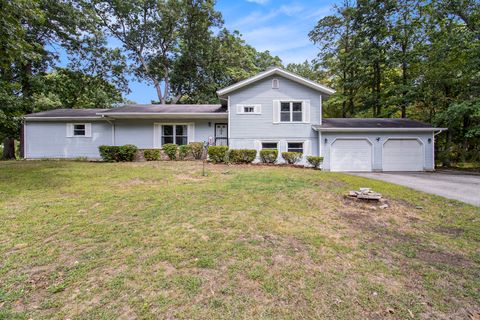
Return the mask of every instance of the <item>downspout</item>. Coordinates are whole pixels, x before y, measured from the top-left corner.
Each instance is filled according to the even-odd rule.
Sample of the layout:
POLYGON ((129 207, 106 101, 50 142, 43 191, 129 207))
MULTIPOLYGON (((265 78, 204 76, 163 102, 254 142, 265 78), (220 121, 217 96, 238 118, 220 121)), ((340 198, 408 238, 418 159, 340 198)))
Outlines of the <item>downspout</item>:
POLYGON ((110 120, 109 119, 104 116, 106 115, 102 115, 102 119, 103 117, 112 127, 112 146, 115 146, 115 123, 110 120))
POLYGON ((433 171, 435 171, 435 137, 443 131, 445 130, 443 129, 436 131, 435 133, 435 130, 432 139, 432 149, 433 147, 432 162, 433 162, 432 165, 433 171))

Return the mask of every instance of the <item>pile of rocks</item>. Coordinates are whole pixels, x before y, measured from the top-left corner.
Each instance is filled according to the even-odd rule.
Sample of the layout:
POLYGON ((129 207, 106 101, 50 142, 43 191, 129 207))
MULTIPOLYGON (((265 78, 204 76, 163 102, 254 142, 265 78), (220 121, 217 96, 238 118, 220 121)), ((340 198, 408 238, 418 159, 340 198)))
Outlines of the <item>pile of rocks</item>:
POLYGON ((354 198, 362 200, 369 200, 380 201, 381 198, 382 200, 382 195, 379 193, 372 191, 371 188, 360 188, 359 191, 349 191, 348 195, 346 195, 350 198, 354 198))

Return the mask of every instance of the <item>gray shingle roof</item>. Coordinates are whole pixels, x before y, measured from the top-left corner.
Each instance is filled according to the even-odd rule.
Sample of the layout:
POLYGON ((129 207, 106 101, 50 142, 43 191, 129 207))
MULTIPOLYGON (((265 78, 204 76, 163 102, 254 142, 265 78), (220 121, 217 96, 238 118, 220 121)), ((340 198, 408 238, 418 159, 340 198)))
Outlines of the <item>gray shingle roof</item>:
POLYGON ((37 118, 50 117, 54 118, 57 117, 61 118, 68 117, 66 118, 85 117, 101 117, 96 114, 99 112, 103 112, 109 109, 53 109, 55 110, 50 110, 26 115, 26 118, 37 118))
POLYGON ((133 105, 126 105, 121 107, 115 108, 110 109, 104 112, 104 114, 115 113, 178 113, 224 113, 228 111, 220 104, 183 104, 173 105, 147 104, 143 105, 139 104, 133 105))
POLYGON ((429 124, 418 121, 404 118, 324 118, 322 121, 322 125, 316 126, 314 127, 321 128, 434 128, 429 124))

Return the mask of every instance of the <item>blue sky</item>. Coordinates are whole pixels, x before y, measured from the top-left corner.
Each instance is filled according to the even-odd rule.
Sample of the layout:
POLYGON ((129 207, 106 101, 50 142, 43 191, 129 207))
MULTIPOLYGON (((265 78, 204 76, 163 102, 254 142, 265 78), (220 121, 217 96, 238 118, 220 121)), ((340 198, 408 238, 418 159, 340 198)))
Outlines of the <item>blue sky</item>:
MULTIPOLYGON (((274 55, 278 55, 285 64, 292 62, 301 62, 315 58, 317 50, 308 37, 309 32, 320 18, 329 14, 333 5, 337 1, 325 0, 309 0, 305 1, 275 0, 217 0, 216 9, 221 12, 224 20, 225 27, 231 30, 238 30, 243 36, 247 43, 261 51, 268 50, 274 55)), ((132 80, 130 84, 131 93, 126 97, 138 103, 149 103, 153 100, 158 100, 153 86, 132 80)))

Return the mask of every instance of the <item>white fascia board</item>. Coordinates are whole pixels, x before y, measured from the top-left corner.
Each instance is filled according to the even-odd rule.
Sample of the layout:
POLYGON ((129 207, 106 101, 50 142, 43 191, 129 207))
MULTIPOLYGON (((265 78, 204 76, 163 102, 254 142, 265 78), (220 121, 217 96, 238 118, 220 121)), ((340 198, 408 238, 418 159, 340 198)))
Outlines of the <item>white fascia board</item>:
POLYGON ((318 128, 314 127, 312 128, 316 131, 323 132, 387 132, 423 132, 444 131, 448 129, 446 128, 318 128))
POLYGON ((284 70, 280 68, 274 68, 258 74, 257 75, 239 82, 228 87, 218 90, 217 93, 220 97, 226 94, 241 88, 271 75, 279 75, 296 82, 304 85, 311 88, 322 92, 330 95, 336 92, 335 90, 319 84, 315 82, 299 76, 293 73, 284 70))
POLYGON ((202 119, 206 119, 213 118, 211 119, 224 118, 228 118, 228 113, 167 113, 144 113, 140 112, 134 113, 126 113, 120 112, 118 113, 112 112, 108 113, 97 113, 101 116, 107 118, 134 118, 139 119, 137 118, 146 119, 153 118, 157 119, 164 118, 173 119, 171 118, 188 119, 192 119, 197 118, 202 119))
POLYGON ((91 121, 102 121, 106 120, 101 118, 103 117, 24 117, 25 122, 26 121, 84 121, 86 120, 91 121))

